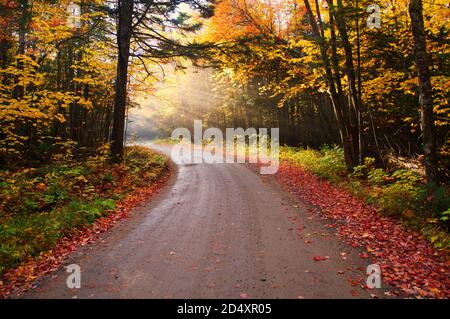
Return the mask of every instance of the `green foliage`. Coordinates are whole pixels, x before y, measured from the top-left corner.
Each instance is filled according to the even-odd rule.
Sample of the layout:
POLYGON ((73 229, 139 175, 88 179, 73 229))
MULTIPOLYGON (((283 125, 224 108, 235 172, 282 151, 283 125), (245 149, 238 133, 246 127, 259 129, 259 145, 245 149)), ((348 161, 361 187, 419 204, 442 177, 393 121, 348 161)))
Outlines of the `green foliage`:
POLYGON ((408 210, 418 210, 421 196, 423 191, 423 187, 420 183, 420 177, 413 171, 401 169, 402 170, 397 170, 390 174, 379 168, 369 170, 368 175, 368 182, 374 186, 369 192, 367 199, 369 202, 374 203, 386 214, 401 217, 404 212, 408 210))
POLYGON ((134 146, 134 147, 127 149, 125 155, 125 162, 128 171, 135 174, 140 172, 144 172, 148 173, 151 172, 155 172, 159 173, 161 169, 165 167, 166 161, 165 157, 157 153, 152 152, 147 148, 140 146, 134 146))
POLYGON ((64 161, 54 165, 19 170, 15 172, 7 171, 0 171, 0 255, 0 274, 7 268, 16 266, 30 256, 34 256, 54 246, 58 240, 70 231, 74 227, 78 227, 92 223, 98 218, 105 216, 115 210, 115 201, 123 198, 136 187, 144 184, 147 185, 156 179, 162 173, 166 166, 166 158, 143 147, 127 147, 125 154, 125 163, 121 165, 111 165, 107 163, 104 147, 100 148, 97 154, 84 162, 64 161))
POLYGON ((450 245, 450 238, 448 234, 448 231, 444 230, 443 231, 440 227, 436 227, 435 223, 431 222, 422 227, 421 230, 422 233, 435 248, 440 249, 449 249, 450 245))
POLYGON ((364 164, 354 167, 354 172, 353 170, 352 176, 358 178, 362 178, 367 177, 368 171, 370 171, 374 166, 375 162, 375 158, 370 157, 366 157, 365 159, 364 157, 364 164))
POLYGON ((96 219, 105 215, 115 209, 115 205, 114 201, 109 199, 105 200, 98 199, 93 202, 88 202, 72 201, 66 206, 54 209, 48 212, 43 212, 31 215, 19 215, 12 218, 2 225, 0 232, 0 236, 2 243, 0 246, 0 273, 8 267, 16 266, 28 256, 32 256, 36 255, 42 251, 50 248, 71 228, 91 223, 96 219))
MULTIPOLYGON (((76 200, 69 203, 67 210, 67 214, 72 215, 73 219, 76 220, 81 221, 81 224, 88 223, 92 223, 96 219, 105 215, 108 211, 112 211, 116 208, 114 200, 110 199, 101 200, 103 199, 97 199, 93 202, 81 202, 76 200)), ((68 219, 72 221, 72 218, 68 219)))
POLYGON ((368 173, 368 181, 373 184, 377 184, 381 185, 382 184, 387 180, 389 176, 384 170, 380 168, 375 168, 377 169, 370 170, 368 173))
POLYGON ((447 190, 443 187, 437 187, 434 191, 431 200, 427 202, 430 204, 431 208, 432 211, 438 213, 439 215, 443 215, 447 214, 447 216, 448 216, 450 208, 450 197, 447 190))
POLYGON ((315 173, 320 176, 332 180, 337 180, 345 175, 346 167, 345 167, 343 151, 339 146, 323 146, 320 150, 306 149, 301 149, 289 147, 282 147, 280 150, 280 158, 291 161, 300 166, 315 173))
POLYGON ((441 213, 441 215, 440 220, 444 222, 446 222, 450 220, 450 208, 445 211, 441 213))

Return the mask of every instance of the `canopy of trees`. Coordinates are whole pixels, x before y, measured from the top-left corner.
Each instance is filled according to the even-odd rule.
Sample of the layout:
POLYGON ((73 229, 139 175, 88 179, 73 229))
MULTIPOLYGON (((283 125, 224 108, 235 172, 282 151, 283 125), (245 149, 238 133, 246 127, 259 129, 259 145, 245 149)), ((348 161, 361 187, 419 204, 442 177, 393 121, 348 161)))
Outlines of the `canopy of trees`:
POLYGON ((338 0, 229 0, 213 1, 85 0, 77 2, 81 10, 79 28, 67 23, 69 1, 2 0, 0 22, 0 114, 1 128, 0 151, 4 162, 46 160, 68 142, 90 149, 106 142, 112 142, 112 158, 120 162, 128 107, 136 105, 139 93, 152 93, 156 87, 164 87, 160 80, 171 62, 173 69, 181 69, 188 59, 201 68, 209 67, 205 78, 198 80, 196 90, 203 92, 201 107, 194 101, 180 101, 169 115, 161 102, 154 113, 162 130, 167 133, 174 127, 187 125, 188 119, 203 118, 207 126, 228 127, 280 127, 281 141, 289 145, 314 147, 337 143, 343 146, 348 171, 362 163, 366 156, 377 157, 382 163, 388 154, 407 156, 424 153, 428 180, 433 184, 448 164, 449 84, 448 4, 443 0, 350 1, 338 0), (438 157, 441 167, 438 173, 438 157))
POLYGON ((436 164, 435 149, 439 149, 443 162, 448 164, 449 82, 448 4, 444 1, 425 1, 422 6, 422 1, 310 1, 283 0, 279 1, 223 0, 217 6, 215 15, 208 23, 207 39, 224 45, 214 58, 220 70, 215 74, 219 84, 226 85, 222 92, 223 108, 215 110, 223 121, 222 125, 236 125, 235 118, 246 119, 251 122, 237 124, 258 126, 262 123, 281 127, 282 141, 289 144, 313 146, 340 141, 344 149, 347 166, 350 170, 368 155, 382 159, 387 153, 408 156, 425 151, 428 176, 434 181, 436 164), (379 21, 372 14, 380 12, 379 21), (239 116, 243 110, 248 116, 239 116))
POLYGON ((138 93, 151 91, 154 83, 159 80, 159 66, 181 56, 195 59, 201 45, 186 42, 182 36, 198 29, 202 18, 211 12, 207 1, 197 2, 188 0, 166 1, 109 1, 103 0, 57 1, 1 0, 0 5, 1 12, 0 49, 0 119, 1 125, 0 152, 4 163, 28 162, 49 160, 56 153, 63 149, 66 143, 74 143, 88 151, 106 142, 112 142, 112 157, 120 161, 122 154, 126 109, 133 104, 132 97, 138 93))

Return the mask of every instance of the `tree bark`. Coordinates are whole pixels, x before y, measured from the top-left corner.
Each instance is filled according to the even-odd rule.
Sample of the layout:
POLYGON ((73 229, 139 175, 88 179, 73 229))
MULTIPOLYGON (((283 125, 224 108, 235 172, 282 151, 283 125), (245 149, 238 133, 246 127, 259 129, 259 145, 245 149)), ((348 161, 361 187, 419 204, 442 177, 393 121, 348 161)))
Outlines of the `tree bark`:
MULTIPOLYGON (((24 55, 26 50, 27 33, 29 28, 29 24, 31 20, 30 4, 28 0, 20 0, 19 3, 20 15, 19 19, 18 32, 18 47, 17 54, 24 55)), ((21 99, 24 94, 24 87, 21 85, 17 85, 14 90, 13 95, 15 99, 21 99)), ((19 70, 23 70, 23 64, 20 60, 17 65, 19 70)))
POLYGON ((429 63, 426 46, 426 37, 425 33, 421 0, 410 0, 409 6, 409 10, 412 26, 412 31, 414 38, 414 45, 416 61, 416 65, 419 83, 419 102, 421 110, 421 124, 425 162, 425 170, 427 183, 430 187, 437 183, 437 159, 434 126, 433 101, 429 67, 429 63))
POLYGON ((344 150, 344 154, 347 170, 351 172, 354 166, 352 150, 350 146, 351 142, 347 134, 347 130, 345 126, 345 120, 343 116, 343 108, 340 97, 336 90, 336 86, 334 81, 326 46, 325 40, 322 36, 317 24, 309 2, 308 0, 304 0, 306 10, 309 17, 309 21, 312 29, 313 35, 316 39, 319 45, 322 60, 325 69, 329 90, 338 125, 342 145, 344 150))
POLYGON ((132 30, 132 20, 134 0, 118 0, 118 27, 117 34, 118 56, 116 82, 113 119, 113 127, 111 137, 111 158, 113 162, 121 162, 123 158, 125 117, 127 92, 128 65, 130 53, 130 42, 132 30))
MULTIPOLYGON (((353 164, 356 165, 360 164, 359 158, 361 158, 360 149, 360 142, 359 140, 362 135, 361 133, 360 118, 361 116, 360 111, 360 107, 356 85, 356 79, 353 61, 353 52, 348 35, 345 15, 342 0, 337 0, 338 8, 331 7, 335 15, 336 26, 340 34, 345 55, 345 63, 348 82, 348 93, 350 112, 350 116, 352 125, 351 129, 352 143, 353 148, 352 155, 353 164)), ((331 5, 333 5, 330 0, 331 5)))

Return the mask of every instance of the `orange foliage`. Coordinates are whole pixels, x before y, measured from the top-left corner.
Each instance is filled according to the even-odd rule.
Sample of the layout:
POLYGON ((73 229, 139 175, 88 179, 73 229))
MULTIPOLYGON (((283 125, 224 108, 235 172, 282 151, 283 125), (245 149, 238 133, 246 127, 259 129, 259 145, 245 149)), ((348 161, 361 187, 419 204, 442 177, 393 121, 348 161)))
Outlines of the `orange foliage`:
POLYGON ((223 0, 218 3, 216 8, 215 15, 207 22, 209 34, 208 37, 210 41, 227 41, 236 39, 243 36, 247 36, 253 34, 259 34, 260 32, 256 26, 251 21, 242 9, 242 1, 223 0))

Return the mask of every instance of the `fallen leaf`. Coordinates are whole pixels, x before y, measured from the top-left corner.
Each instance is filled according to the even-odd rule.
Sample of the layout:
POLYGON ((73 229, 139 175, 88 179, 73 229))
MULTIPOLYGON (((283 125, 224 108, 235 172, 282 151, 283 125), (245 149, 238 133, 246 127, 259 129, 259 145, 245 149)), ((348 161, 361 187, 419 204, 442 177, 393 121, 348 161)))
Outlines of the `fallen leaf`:
POLYGON ((330 257, 326 256, 315 256, 314 255, 313 260, 317 262, 322 261, 324 261, 328 259, 330 257))

